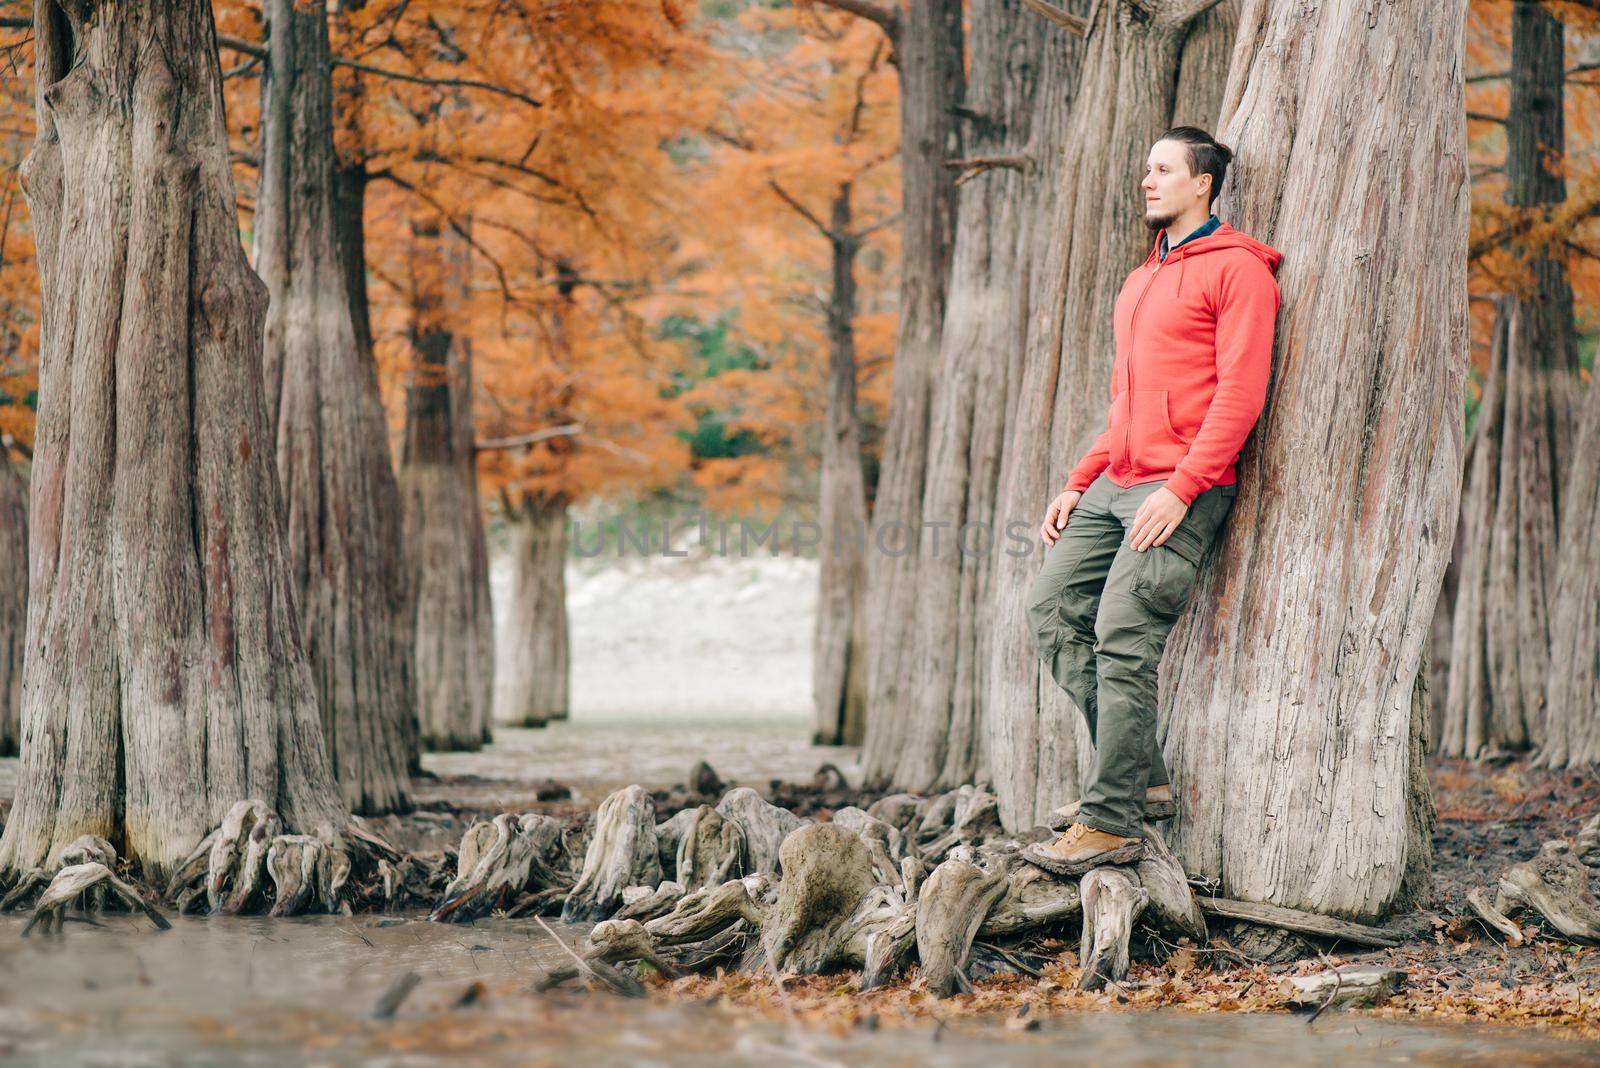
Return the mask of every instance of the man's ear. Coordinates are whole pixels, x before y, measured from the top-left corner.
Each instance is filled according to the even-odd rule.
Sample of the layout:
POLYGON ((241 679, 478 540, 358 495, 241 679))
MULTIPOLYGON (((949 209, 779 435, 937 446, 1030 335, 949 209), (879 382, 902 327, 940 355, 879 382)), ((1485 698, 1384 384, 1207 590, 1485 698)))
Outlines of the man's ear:
POLYGON ((1213 177, 1208 171, 1199 176, 1199 180, 1201 184, 1197 192, 1199 196, 1209 196, 1213 177))

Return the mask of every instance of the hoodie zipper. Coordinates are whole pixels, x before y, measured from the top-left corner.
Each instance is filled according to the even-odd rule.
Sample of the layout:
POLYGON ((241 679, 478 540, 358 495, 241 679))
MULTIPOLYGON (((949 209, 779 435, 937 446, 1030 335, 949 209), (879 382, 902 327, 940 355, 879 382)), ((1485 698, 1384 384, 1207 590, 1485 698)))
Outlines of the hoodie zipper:
POLYGON ((1158 260, 1155 268, 1135 304, 1130 317, 1129 346, 1129 354, 1127 364, 1128 392, 1127 409, 1127 424, 1125 431, 1124 456, 1131 456, 1131 431, 1134 397, 1133 363, 1134 364, 1137 315, 1143 301, 1165 261, 1158 260))

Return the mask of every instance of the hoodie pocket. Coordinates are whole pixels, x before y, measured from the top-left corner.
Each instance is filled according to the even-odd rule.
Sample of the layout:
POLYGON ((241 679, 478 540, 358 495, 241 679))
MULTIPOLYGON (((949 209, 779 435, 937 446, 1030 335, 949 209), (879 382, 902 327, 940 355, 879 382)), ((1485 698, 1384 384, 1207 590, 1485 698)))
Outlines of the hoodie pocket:
POLYGON ((1175 431, 1170 420, 1168 405, 1169 393, 1164 390, 1134 390, 1132 396, 1127 441, 1132 470, 1135 475, 1168 472, 1177 467, 1187 453, 1188 445, 1175 431))

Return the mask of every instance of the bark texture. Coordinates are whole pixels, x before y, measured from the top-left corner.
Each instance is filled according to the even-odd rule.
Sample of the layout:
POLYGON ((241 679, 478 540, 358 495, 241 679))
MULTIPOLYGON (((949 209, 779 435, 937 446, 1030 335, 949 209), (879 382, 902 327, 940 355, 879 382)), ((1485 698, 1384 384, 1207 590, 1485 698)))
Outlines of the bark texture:
POLYGON ((302 645, 262 396, 261 351, 266 294, 239 245, 212 12, 201 0, 48 3, 35 8, 37 135, 23 172, 38 245, 42 314, 39 406, 32 485, 29 625, 23 694, 23 750, 13 811, 0 841, 0 871, 14 873, 44 864, 82 834, 100 835, 148 873, 163 875, 185 858, 240 797, 263 797, 292 830, 342 827, 348 818, 325 752, 311 668, 302 645))
POLYGON ((273 0, 269 5, 270 62, 263 88, 263 163, 255 224, 256 264, 270 294, 264 341, 264 382, 268 422, 276 429, 278 479, 284 496, 287 546, 308 651, 312 661, 328 753, 347 802, 356 812, 375 814, 406 807, 416 718, 412 665, 414 627, 402 561, 400 504, 373 359, 354 333, 345 271, 335 242, 334 151, 326 3, 273 0))
POLYGON ((1561 542, 1551 617, 1554 640, 1548 689, 1549 701, 1542 761, 1552 766, 1576 767, 1600 762, 1600 540, 1592 535, 1600 526, 1600 376, 1594 376, 1589 386, 1563 500, 1563 526, 1566 534, 1561 542))
POLYGON ((821 544, 818 600, 813 639, 814 744, 861 744, 866 724, 866 646, 863 608, 867 509, 859 424, 856 413, 856 353, 853 325, 857 307, 854 264, 861 240, 852 231, 851 188, 846 182, 833 201, 828 232, 832 251, 832 281, 827 320, 829 343, 828 395, 821 452, 820 507, 821 544))
POLYGON ((1406 0, 1380 5, 1341 0, 1308 8, 1295 0, 1259 0, 1242 17, 1222 139, 1238 152, 1221 204, 1233 224, 1284 251, 1274 386, 1241 468, 1240 490, 1229 526, 1168 646, 1162 708, 1170 714, 1166 749, 1182 804, 1176 846, 1189 873, 1217 880, 1224 896, 1364 920, 1382 917, 1418 883, 1414 843, 1428 812, 1417 754, 1424 735, 1426 642, 1457 516, 1467 324, 1465 257, 1469 205, 1462 95, 1464 1, 1406 0))
POLYGON ((1045 508, 1105 421, 1114 348, 1111 306, 1128 273, 1147 255, 1154 236, 1143 224, 1139 184, 1149 148, 1174 121, 1210 125, 1223 95, 1222 41, 1231 39, 1232 12, 1216 13, 1216 0, 1166 0, 1160 3, 1107 2, 1094 5, 1066 134, 1059 146, 1054 197, 1040 208, 1047 222, 1028 251, 1030 287, 1026 340, 1015 376, 999 479, 997 514, 1020 525, 1029 554, 1012 543, 995 555, 993 582, 995 593, 988 661, 988 759, 1006 827, 1023 829, 1045 821, 1050 809, 1075 798, 1089 759, 1089 739, 1078 710, 1041 667, 1026 622, 1025 594, 1042 558, 1036 530, 1045 508))
POLYGON ((495 660, 494 718, 497 722, 523 726, 541 726, 553 719, 565 718, 569 708, 570 677, 568 617, 566 611, 565 565, 567 554, 567 517, 565 501, 528 495, 520 504, 506 508, 511 569, 510 598, 495 660))
POLYGON ((919 0, 903 7, 896 23, 895 56, 900 75, 902 212, 898 329, 889 414, 878 481, 873 494, 872 527, 876 545, 867 573, 866 608, 869 635, 867 682, 872 715, 902 716, 910 694, 911 620, 917 592, 916 559, 927 458, 933 374, 938 360, 956 218, 956 190, 943 162, 959 154, 960 132, 953 111, 964 95, 962 0, 919 0))
MULTIPOLYGON (((910 652, 898 703, 878 702, 868 722, 864 762, 867 778, 918 791, 970 782, 978 771, 987 664, 983 655, 991 612, 990 579, 996 547, 995 496, 1011 386, 1023 345, 1032 279, 1027 260, 1052 201, 1082 45, 1079 39, 1044 21, 1017 0, 976 0, 971 11, 971 72, 962 104, 969 119, 961 142, 969 158, 1011 158, 1015 165, 987 168, 960 183, 953 260, 933 393, 930 438, 911 616, 904 638, 910 652)), ((889 563, 875 552, 874 567, 889 563)))
MULTIPOLYGON (((1552 631, 1550 605, 1553 597, 1562 508, 1561 485, 1570 464, 1578 366, 1571 286, 1564 252, 1558 247, 1529 250, 1529 285, 1496 298, 1491 362, 1474 428, 1474 441, 1463 494, 1449 671, 1440 748, 1445 755, 1475 757, 1492 750, 1525 750, 1541 743, 1552 631)), ((1565 200, 1563 89, 1565 80, 1562 21, 1535 1, 1519 0, 1513 5, 1510 107, 1507 120, 1507 202, 1515 207, 1532 210, 1565 200)))
POLYGON ((0 756, 16 756, 20 742, 21 689, 26 630, 28 562, 27 551, 27 486, 9 460, 0 455, 0 756))
POLYGON ((476 750, 489 740, 494 666, 486 545, 475 470, 470 341, 451 328, 448 303, 466 288, 468 272, 467 244, 458 234, 445 232, 446 223, 436 218, 413 224, 415 243, 412 257, 414 314, 413 332, 414 364, 407 390, 405 431, 400 476, 403 503, 406 563, 415 605, 415 664, 421 746, 426 750, 476 750))

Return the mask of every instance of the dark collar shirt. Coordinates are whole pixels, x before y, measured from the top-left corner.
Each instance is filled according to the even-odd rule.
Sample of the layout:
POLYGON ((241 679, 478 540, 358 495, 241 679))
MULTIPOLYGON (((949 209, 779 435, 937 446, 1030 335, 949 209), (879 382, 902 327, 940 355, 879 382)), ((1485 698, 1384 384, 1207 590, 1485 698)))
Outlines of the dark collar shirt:
MULTIPOLYGON (((1215 231, 1221 223, 1214 213, 1208 220, 1179 242, 1173 248, 1179 247, 1189 242, 1208 235, 1215 231)), ((1158 257, 1163 263, 1169 251, 1167 234, 1164 228, 1160 236, 1158 246, 1158 257)))

